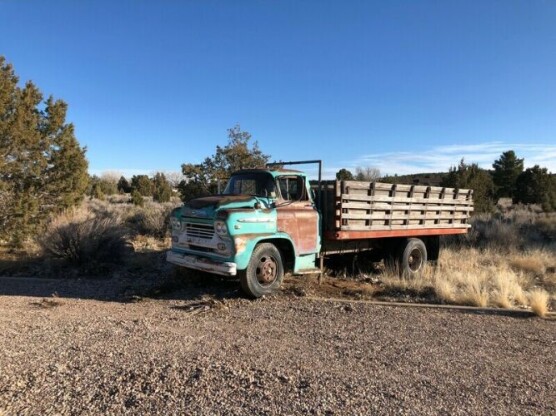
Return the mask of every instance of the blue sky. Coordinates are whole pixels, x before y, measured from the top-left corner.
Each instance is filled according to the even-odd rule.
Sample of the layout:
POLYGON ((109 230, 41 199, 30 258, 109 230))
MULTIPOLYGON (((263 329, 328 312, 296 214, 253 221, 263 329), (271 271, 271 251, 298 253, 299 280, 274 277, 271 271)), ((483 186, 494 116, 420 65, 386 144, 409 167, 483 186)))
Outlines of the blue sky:
POLYGON ((505 150, 513 149, 529 166, 538 163, 556 173, 556 1, 305 1, 301 0, 169 1, 40 1, 0 0, 0 54, 13 64, 21 81, 33 80, 45 94, 64 99, 69 105, 68 119, 75 124, 79 142, 87 146, 91 172, 118 171, 127 174, 158 171, 178 171, 183 162, 197 163, 227 142, 226 129, 239 123, 274 160, 323 159, 328 176, 343 167, 353 169, 359 165, 378 167, 383 174, 445 171, 464 157, 487 168, 505 150))

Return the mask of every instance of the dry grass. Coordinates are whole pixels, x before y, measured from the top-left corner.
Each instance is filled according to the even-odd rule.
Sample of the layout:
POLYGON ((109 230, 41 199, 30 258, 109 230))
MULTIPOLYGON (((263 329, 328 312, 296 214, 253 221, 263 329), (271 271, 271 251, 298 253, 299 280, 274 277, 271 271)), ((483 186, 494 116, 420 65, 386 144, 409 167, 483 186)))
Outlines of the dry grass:
POLYGON ((538 249, 527 252, 515 253, 510 254, 492 249, 481 250, 473 248, 445 248, 442 252, 436 267, 427 266, 421 278, 412 280, 400 279, 395 271, 385 270, 379 280, 386 287, 388 292, 400 292, 415 295, 425 295, 432 289, 438 302, 442 303, 486 307, 515 308, 538 308, 543 301, 547 309, 551 294, 556 298, 556 292, 552 283, 556 281, 554 274, 547 274, 545 270, 553 270, 548 265, 556 263, 556 252, 538 249), (542 298, 535 289, 539 284, 545 287, 546 298, 542 298))
POLYGON ((543 214, 538 206, 508 206, 496 215, 479 215, 473 218, 473 228, 466 236, 448 239, 441 253, 434 282, 435 292, 440 300, 448 303, 469 304, 480 306, 492 306, 505 308, 520 307, 538 308, 539 303, 548 308, 551 296, 556 298, 556 214, 543 214), (544 288, 546 299, 537 293, 536 287, 544 288))
POLYGON ((506 308, 527 306, 529 302, 525 292, 535 285, 540 274, 546 270, 546 263, 554 260, 554 253, 537 250, 527 253, 522 253, 509 264, 507 254, 489 250, 464 249, 456 250, 445 249, 441 254, 436 274, 435 285, 435 290, 439 298, 449 303, 467 304, 478 306, 494 306, 506 308))
POLYGON ((528 294, 529 301, 532 311, 537 315, 543 317, 547 314, 548 310, 548 303, 551 296, 545 290, 538 288, 531 290, 528 294))

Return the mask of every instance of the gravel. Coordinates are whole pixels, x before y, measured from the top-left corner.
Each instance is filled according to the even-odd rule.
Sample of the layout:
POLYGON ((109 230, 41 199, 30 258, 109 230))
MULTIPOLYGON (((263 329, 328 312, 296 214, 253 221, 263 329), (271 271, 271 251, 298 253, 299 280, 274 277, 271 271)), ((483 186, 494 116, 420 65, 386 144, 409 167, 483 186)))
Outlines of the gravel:
MULTIPOLYGON (((138 302, 126 302, 105 294, 125 290, 109 281, 95 282, 99 296, 79 296, 84 292, 55 281, 29 281, 23 286, 0 278, 0 415, 82 414, 197 414, 201 415, 306 414, 324 415, 343 414, 482 414, 556 414, 556 322, 540 319, 431 309, 379 306, 361 302, 335 302, 285 295, 254 301, 243 299, 235 292, 228 296, 201 296, 201 292, 174 294, 164 299, 137 298, 138 302), (57 290, 58 297, 43 297, 57 290)), ((91 283, 77 282, 82 289, 91 283)))

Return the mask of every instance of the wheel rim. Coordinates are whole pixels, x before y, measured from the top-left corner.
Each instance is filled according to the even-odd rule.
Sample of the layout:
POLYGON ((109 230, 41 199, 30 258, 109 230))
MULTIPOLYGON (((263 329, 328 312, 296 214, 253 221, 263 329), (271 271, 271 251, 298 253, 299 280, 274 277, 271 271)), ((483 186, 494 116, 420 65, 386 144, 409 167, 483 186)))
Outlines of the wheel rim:
POLYGON ((262 285, 268 285, 272 284, 275 280, 277 276, 278 272, 277 262, 273 257, 269 256, 261 256, 258 266, 257 264, 256 274, 258 282, 262 285))
POLYGON ((420 270, 422 266, 423 262, 423 256, 420 250, 416 248, 411 251, 411 252, 408 258, 408 264, 409 268, 412 272, 416 272, 420 270))

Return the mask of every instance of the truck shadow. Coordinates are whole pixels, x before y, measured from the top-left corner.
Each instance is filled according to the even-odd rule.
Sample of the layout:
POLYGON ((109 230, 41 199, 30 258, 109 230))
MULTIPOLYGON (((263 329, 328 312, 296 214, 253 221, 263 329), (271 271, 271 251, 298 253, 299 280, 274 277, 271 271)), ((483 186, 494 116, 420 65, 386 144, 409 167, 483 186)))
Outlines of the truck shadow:
POLYGON ((216 278, 210 275, 189 279, 185 276, 181 281, 171 276, 164 276, 153 279, 144 278, 140 279, 121 278, 99 279, 91 279, 67 278, 63 279, 26 277, 0 277, 0 296, 20 296, 24 297, 53 298, 86 299, 114 302, 136 302, 150 298, 172 300, 192 300, 207 297, 221 300, 245 297, 239 289, 239 283, 236 279, 216 278))
POLYGON ((90 270, 79 268, 56 267, 40 258, 26 259, 0 259, 0 296, 12 296, 48 298, 87 299, 114 302, 137 302, 149 298, 187 301, 207 297, 223 300, 243 297, 237 279, 217 276, 205 273, 176 269, 165 261, 164 253, 153 251, 154 252, 137 254, 124 264, 109 265, 101 269, 90 270))

